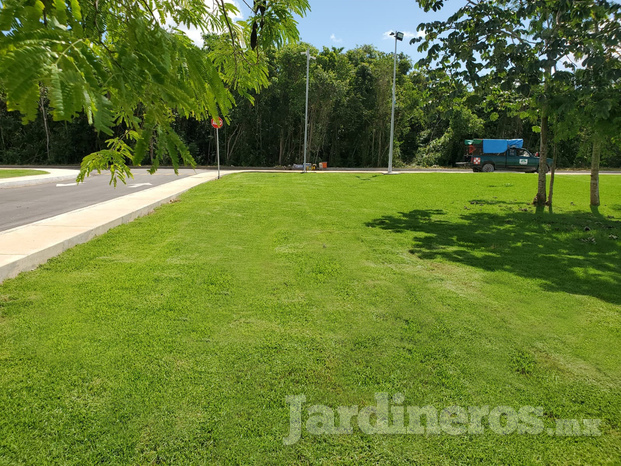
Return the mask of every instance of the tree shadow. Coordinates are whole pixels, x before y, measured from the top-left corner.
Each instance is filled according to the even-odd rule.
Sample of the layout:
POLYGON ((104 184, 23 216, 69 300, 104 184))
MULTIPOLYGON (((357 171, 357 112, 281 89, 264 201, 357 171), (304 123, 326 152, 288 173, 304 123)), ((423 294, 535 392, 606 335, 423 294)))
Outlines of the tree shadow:
POLYGON ((415 232, 410 253, 424 260, 441 259, 474 267, 488 271, 506 271, 522 277, 534 279, 541 288, 550 291, 592 296, 611 303, 621 304, 621 222, 586 213, 566 213, 550 215, 537 215, 530 212, 505 211, 494 213, 469 211, 461 215, 449 217, 444 210, 413 210, 379 218, 367 223, 367 226, 397 233, 415 232))

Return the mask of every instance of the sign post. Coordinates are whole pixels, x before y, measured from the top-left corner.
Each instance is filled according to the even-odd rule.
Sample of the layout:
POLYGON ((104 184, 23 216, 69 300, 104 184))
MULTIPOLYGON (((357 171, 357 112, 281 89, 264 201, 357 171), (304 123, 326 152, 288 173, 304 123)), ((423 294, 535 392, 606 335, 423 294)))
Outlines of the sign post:
POLYGON ((212 126, 216 129, 216 143, 217 157, 218 175, 218 179, 220 179, 220 163, 219 142, 219 129, 223 126, 223 122, 222 118, 218 117, 216 118, 218 119, 212 119, 211 122, 212 126))

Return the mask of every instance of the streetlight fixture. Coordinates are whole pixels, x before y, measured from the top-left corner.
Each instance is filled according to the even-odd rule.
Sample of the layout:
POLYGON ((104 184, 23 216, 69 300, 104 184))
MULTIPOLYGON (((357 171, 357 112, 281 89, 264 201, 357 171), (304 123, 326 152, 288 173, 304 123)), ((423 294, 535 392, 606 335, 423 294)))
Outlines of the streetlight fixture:
POLYGON ((309 94, 309 83, 310 59, 316 59, 316 57, 311 56, 309 47, 306 52, 301 52, 301 54, 307 56, 306 84, 306 96, 305 119, 305 123, 304 146, 304 153, 303 172, 307 172, 307 153, 308 131, 308 116, 309 94))
POLYGON ((394 67, 393 74, 392 106, 391 119, 391 125, 390 144, 389 155, 388 174, 392 174, 393 158, 394 134, 395 117, 396 95, 396 78, 397 56, 397 47, 398 41, 402 41, 404 37, 404 33, 395 31, 390 33, 390 35, 395 37, 394 67))

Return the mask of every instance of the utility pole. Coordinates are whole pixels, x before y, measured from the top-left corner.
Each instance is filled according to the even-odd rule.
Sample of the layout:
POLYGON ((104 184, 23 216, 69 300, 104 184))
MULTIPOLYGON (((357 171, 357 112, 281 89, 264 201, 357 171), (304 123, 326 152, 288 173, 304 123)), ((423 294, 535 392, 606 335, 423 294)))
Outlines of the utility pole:
POLYGON ((395 120, 396 92, 396 78, 397 56, 397 47, 398 41, 402 41, 404 37, 404 33, 400 32, 392 32, 391 35, 395 37, 394 65, 393 74, 392 104, 391 119, 391 125, 390 144, 389 153, 388 174, 392 174, 393 162, 394 132, 395 120))
POLYGON ((307 170, 307 155, 308 133, 308 117, 309 95, 309 82, 310 64, 310 60, 316 58, 311 56, 310 52, 310 48, 307 48, 307 51, 300 53, 307 56, 306 82, 306 95, 305 118, 304 146, 304 152, 303 171, 306 172, 307 170))

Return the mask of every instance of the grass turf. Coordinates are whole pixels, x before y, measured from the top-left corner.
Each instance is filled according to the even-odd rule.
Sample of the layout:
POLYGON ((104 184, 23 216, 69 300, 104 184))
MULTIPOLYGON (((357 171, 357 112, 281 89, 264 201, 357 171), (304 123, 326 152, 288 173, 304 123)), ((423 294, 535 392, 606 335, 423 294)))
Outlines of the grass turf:
POLYGON ((534 194, 536 176, 523 174, 430 174, 397 176, 338 174, 248 174, 228 176, 190 191, 175 203, 67 252, 37 270, 0 285, 0 464, 164 463, 168 464, 411 463, 593 464, 617 462, 621 456, 621 245, 621 177, 601 177, 603 206, 596 215, 588 210, 588 176, 557 177, 555 214, 536 215, 527 202, 534 194), (561 437, 493 434, 453 436, 377 435, 313 436, 306 432, 296 445, 284 446, 282 440, 290 432, 286 395, 305 394, 310 404, 369 406, 376 392, 404 393, 406 405, 543 407, 546 428, 558 418, 600 418, 602 437, 561 437))
POLYGON ((0 179, 4 178, 8 178, 37 175, 48 174, 48 172, 42 170, 20 169, 0 169, 0 179))

